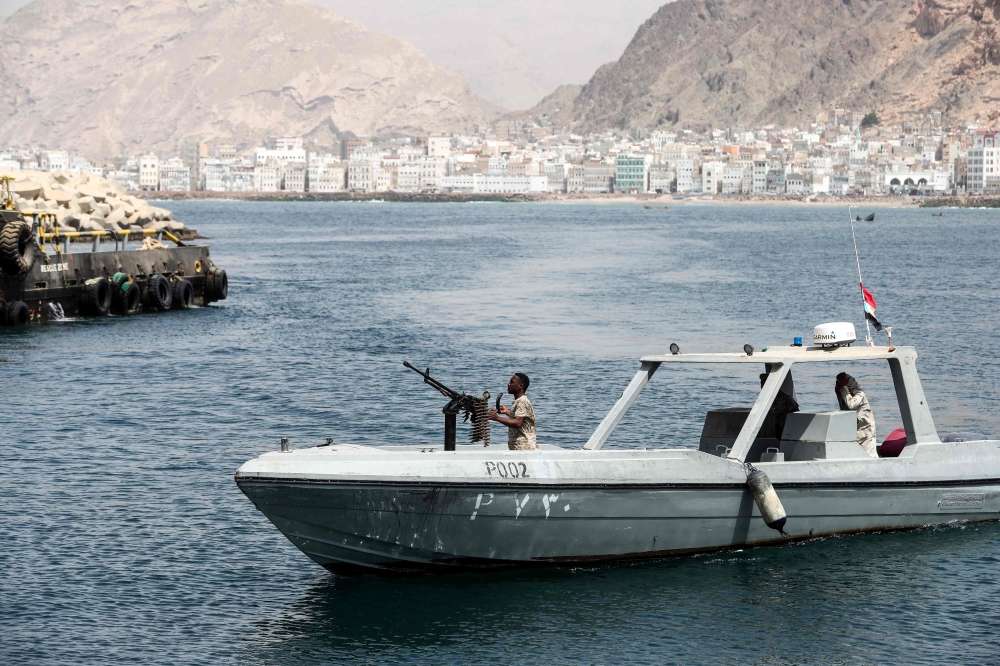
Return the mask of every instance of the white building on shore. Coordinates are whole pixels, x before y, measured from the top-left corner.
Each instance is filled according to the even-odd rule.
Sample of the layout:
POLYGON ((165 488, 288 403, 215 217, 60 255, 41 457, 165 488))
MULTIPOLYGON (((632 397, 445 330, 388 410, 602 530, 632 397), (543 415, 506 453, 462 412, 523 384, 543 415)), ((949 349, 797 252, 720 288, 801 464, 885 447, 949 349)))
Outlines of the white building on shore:
POLYGON ((521 175, 472 173, 454 176, 446 176, 441 179, 441 188, 443 192, 481 194, 509 194, 540 193, 548 191, 548 177, 541 175, 525 176, 521 175))
MULTIPOLYGON (((279 190, 280 176, 280 169, 276 166, 257 165, 253 167, 252 178, 252 182, 253 190, 259 192, 273 192, 279 190)), ((207 188, 207 179, 206 181, 206 190, 207 188)))
POLYGON ((180 157, 173 157, 160 165, 159 180, 159 190, 164 191, 191 191, 190 169, 180 157))
POLYGON ((139 166, 139 185, 142 190, 157 190, 159 186, 159 161, 157 156, 153 153, 149 153, 140 157, 139 166))
POLYGON ((1000 131, 994 130, 980 130, 975 133, 973 140, 973 145, 968 152, 967 190, 971 194, 1000 194, 1000 131))
POLYGON ((346 190, 346 165, 333 155, 319 157, 311 157, 308 169, 308 192, 342 192, 346 190))
POLYGON ((347 190, 353 192, 363 192, 376 191, 378 180, 378 174, 381 164, 381 158, 377 153, 363 152, 359 150, 352 154, 348 163, 347 190))

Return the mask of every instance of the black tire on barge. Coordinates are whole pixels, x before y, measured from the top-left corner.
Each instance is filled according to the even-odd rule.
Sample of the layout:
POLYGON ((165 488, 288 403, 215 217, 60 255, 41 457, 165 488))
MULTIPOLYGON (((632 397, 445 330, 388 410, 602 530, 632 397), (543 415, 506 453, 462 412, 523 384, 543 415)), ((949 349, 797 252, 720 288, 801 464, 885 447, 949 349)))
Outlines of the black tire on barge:
POLYGON ((149 303, 158 311, 163 311, 171 309, 173 301, 173 287, 165 276, 159 275, 153 275, 150 279, 148 284, 147 297, 149 303))
POLYGON ((108 314, 112 306, 112 285, 105 277, 91 279, 85 282, 81 302, 81 308, 85 314, 100 316, 104 316, 108 314))
POLYGON ((194 298, 194 288, 190 281, 184 279, 174 282, 173 299, 172 307, 175 309, 188 309, 193 306, 194 298))
POLYGON ((117 314, 132 314, 138 311, 140 307, 140 288, 136 283, 129 281, 123 281, 118 285, 112 289, 115 296, 114 303, 114 309, 117 314))
POLYGON ((214 266, 208 272, 205 283, 204 300, 205 304, 216 301, 225 300, 228 294, 228 278, 225 270, 214 266))
POLYGON ((35 245, 31 225, 24 221, 8 221, 0 231, 0 268, 7 276, 16 276, 25 274, 31 271, 35 261, 35 245))
POLYGON ((3 305, 2 314, 3 324, 7 326, 23 326, 28 324, 30 320, 30 311, 28 305, 22 301, 14 301, 3 305))

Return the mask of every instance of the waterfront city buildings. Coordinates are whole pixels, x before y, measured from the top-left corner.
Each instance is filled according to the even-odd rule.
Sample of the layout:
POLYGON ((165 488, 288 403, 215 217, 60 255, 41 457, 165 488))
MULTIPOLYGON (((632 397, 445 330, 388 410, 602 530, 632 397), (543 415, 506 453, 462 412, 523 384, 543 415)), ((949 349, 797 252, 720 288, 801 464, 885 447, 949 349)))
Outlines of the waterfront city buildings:
POLYGON ((58 149, 13 147, 0 151, 0 170, 86 171, 112 177, 129 190, 163 191, 364 193, 371 192, 493 194, 539 193, 710 196, 730 197, 784 195, 804 197, 831 195, 913 195, 1000 194, 1000 130, 969 125, 942 128, 938 115, 895 127, 859 127, 863 113, 835 108, 806 127, 714 129, 699 133, 687 130, 613 130, 584 134, 549 125, 547 117, 500 121, 459 133, 415 137, 345 138, 327 147, 301 137, 273 137, 261 146, 240 147, 227 144, 205 144, 194 138, 183 141, 179 154, 152 152, 115 158, 104 163, 58 149))

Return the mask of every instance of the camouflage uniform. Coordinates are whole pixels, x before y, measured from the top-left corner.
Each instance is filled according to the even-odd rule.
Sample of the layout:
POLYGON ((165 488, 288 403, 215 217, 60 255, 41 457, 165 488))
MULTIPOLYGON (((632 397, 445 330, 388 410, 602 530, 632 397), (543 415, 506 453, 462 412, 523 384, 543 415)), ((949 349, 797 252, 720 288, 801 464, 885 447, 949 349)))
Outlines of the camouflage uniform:
POLYGON ((853 396, 846 386, 841 388, 840 396, 846 406, 857 412, 857 441, 872 458, 877 458, 875 421, 871 407, 864 392, 860 390, 853 396))
POLYGON ((508 426, 508 449, 513 450, 533 450, 537 449, 535 417, 532 404, 527 396, 523 395, 513 402, 511 409, 511 418, 525 417, 520 428, 508 426))

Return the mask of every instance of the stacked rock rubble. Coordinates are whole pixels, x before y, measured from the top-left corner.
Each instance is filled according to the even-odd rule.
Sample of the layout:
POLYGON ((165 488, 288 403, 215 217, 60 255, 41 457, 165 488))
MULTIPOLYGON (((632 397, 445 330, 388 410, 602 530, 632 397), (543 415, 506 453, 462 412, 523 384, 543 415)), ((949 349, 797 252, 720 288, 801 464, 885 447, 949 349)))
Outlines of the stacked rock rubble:
POLYGON ((147 201, 129 194, 117 181, 86 173, 27 171, 0 171, 0 175, 10 176, 16 179, 9 184, 16 208, 22 212, 43 212, 52 214, 54 221, 44 222, 50 232, 54 228, 64 231, 125 231, 138 232, 149 229, 183 235, 185 231, 184 224, 174 220, 171 211, 150 205, 147 201))

